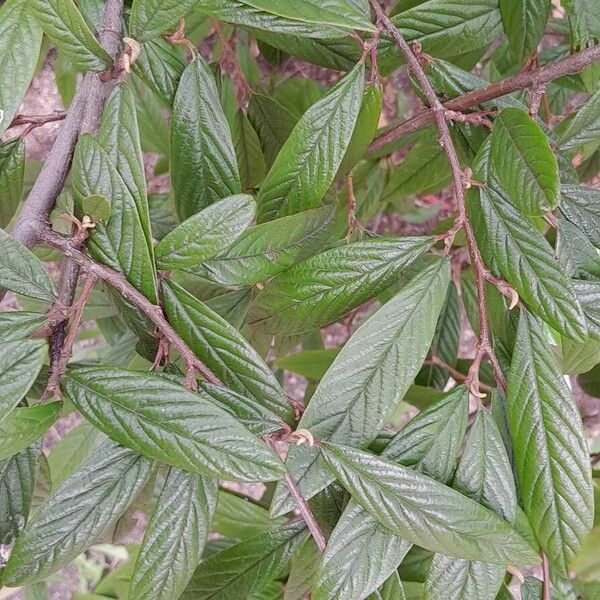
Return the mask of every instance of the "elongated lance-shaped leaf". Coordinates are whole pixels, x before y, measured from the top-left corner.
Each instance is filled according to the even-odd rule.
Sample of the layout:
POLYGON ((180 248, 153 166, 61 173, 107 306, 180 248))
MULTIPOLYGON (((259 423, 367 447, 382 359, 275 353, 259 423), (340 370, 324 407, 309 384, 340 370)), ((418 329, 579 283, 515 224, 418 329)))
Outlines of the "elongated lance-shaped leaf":
POLYGON ((86 418, 98 428, 117 441, 144 455, 192 472, 245 481, 266 481, 278 479, 284 467, 273 453, 228 413, 214 404, 210 398, 200 393, 195 394, 159 375, 101 367, 78 367, 70 370, 62 385, 64 392, 86 418))
POLYGON ((28 9, 28 0, 7 0, 0 8, 0 136, 9 127, 19 107, 33 77, 40 51, 43 32, 28 9))
POLYGON ((0 288, 5 288, 19 294, 47 302, 53 302, 56 297, 56 286, 39 259, 26 247, 0 228, 0 250, 2 257, 0 264, 0 288))
POLYGON ((186 219, 215 201, 241 192, 241 186, 231 132, 221 106, 213 74, 199 55, 186 69, 181 77, 174 102, 171 120, 171 180, 177 213, 181 220, 186 219))
POLYGON ((581 106, 569 122, 567 127, 563 129, 559 135, 558 142, 561 149, 570 149, 597 140, 600 133, 600 92, 596 92, 581 106))
POLYGON ((157 297, 154 264, 152 247, 148 239, 147 218, 147 205, 141 209, 127 184, 108 154, 98 141, 86 134, 80 137, 75 152, 71 176, 75 195, 76 202, 93 195, 101 195, 111 200, 111 214, 106 223, 97 223, 93 229, 87 242, 87 247, 93 257, 100 262, 122 273, 134 287, 144 294, 150 301, 155 302, 157 297))
POLYGON ((551 4, 545 0, 499 0, 499 7, 505 32, 512 52, 517 59, 519 66, 534 51, 543 36, 545 27, 550 13, 551 4))
MULTIPOLYGON (((329 540, 313 592, 314 600, 328 600, 340 597, 346 597, 361 600, 375 590, 395 571, 412 544, 393 533, 376 519, 354 500, 350 500, 338 522, 329 540)), ((443 483, 449 481, 453 474, 466 427, 468 414, 468 390, 462 386, 451 391, 431 406, 417 415, 395 435, 382 453, 381 457, 426 474, 443 483)))
POLYGON ((166 235, 157 246, 155 250, 158 268, 163 269, 182 269, 199 265, 236 241, 241 234, 251 223, 255 214, 255 203, 250 195, 240 194, 216 202, 186 220, 166 235))
MULTIPOLYGON (((455 477, 453 487, 479 503, 489 508, 510 522, 514 522, 516 505, 516 494, 511 465, 500 433, 491 414, 485 410, 480 410, 473 425, 455 477)), ((427 598, 443 600, 450 597, 456 600, 494 600, 503 582, 505 571, 504 566, 477 561, 458 560, 439 554, 435 554, 431 563, 426 583, 427 598)))
POLYGON ((0 348, 0 422, 4 420, 11 410, 17 406, 32 386, 41 369, 47 354, 47 344, 45 340, 38 339, 36 340, 19 340, 2 344, 0 348))
POLYGON ((539 557, 529 543, 514 530, 511 525, 493 512, 458 492, 424 475, 363 451, 327 442, 321 442, 321 451, 336 477, 358 503, 389 529, 404 539, 432 551, 470 560, 484 560, 501 565, 512 563, 520 566, 536 563, 539 557))
POLYGON ((533 312, 561 333, 577 341, 582 341, 587 333, 583 312, 574 294, 571 283, 558 264, 549 244, 527 219, 513 207, 507 199, 491 189, 482 189, 468 193, 468 208, 482 255, 488 267, 504 277, 516 290, 521 298, 533 312))
MULTIPOLYGON (((0 227, 6 227, 14 215, 18 207, 22 194, 25 163, 25 143, 23 138, 18 138, 1 145, 0 146, 0 187, 3 191, 3 197, 0 206, 0 227)), ((11 89, 14 85, 11 80, 11 89)), ((0 91, 0 102, 2 101, 0 91)), ((0 103, 0 110, 2 110, 2 106, 0 103)), ((0 122, 0 132, 2 127, 0 122)))
POLYGON ((146 41, 156 37, 178 24, 180 18, 185 16, 188 11, 196 4, 196 0, 133 0, 129 22, 130 35, 140 42, 146 41))
POLYGON ((97 41, 77 6, 73 0, 29 0, 28 7, 50 40, 54 43, 73 65, 84 70, 101 71, 108 69, 112 63, 111 57, 97 41))
POLYGON ((566 573, 568 563, 580 547, 581 541, 593 524, 593 494, 588 456, 580 415, 545 336, 542 324, 534 317, 522 311, 519 323, 508 380, 507 413, 513 448, 515 468, 522 504, 540 545, 559 572, 566 573))
POLYGON ((272 420, 273 415, 290 422, 292 410, 281 387, 270 369, 254 349, 237 330, 211 309, 174 282, 162 281, 162 293, 167 317, 175 329, 190 346, 193 351, 215 374, 223 383, 238 393, 254 399, 263 406, 267 420, 272 420))
POLYGON ((18 538, 5 571, 3 583, 14 586, 43 579, 71 561, 88 547, 93 544, 106 528, 117 520, 135 498, 149 479, 153 469, 153 462, 111 441, 107 441, 93 453, 83 465, 67 479, 37 511, 18 538))
POLYGON ((581 230, 597 248, 600 248, 600 232, 597 225, 600 218, 600 191, 590 187, 575 185, 562 185, 561 190, 562 200, 560 208, 568 220, 581 230))
POLYGON ((128 598, 132 600, 143 599, 151 597, 157 600, 170 600, 180 596, 201 560, 204 546, 207 541, 216 504, 218 480, 190 473, 171 467, 167 476, 145 534, 132 575, 128 598))
POLYGON ((380 293, 397 280, 402 271, 430 248, 434 241, 431 237, 412 236, 396 238, 375 238, 338 246, 308 258, 284 271, 272 280, 255 298, 248 310, 247 322, 261 332, 272 334, 296 334, 312 331, 333 321, 380 293))
MULTIPOLYGON (((448 261, 440 259, 433 262, 416 276, 395 296, 359 327, 343 348, 321 381, 299 423, 299 427, 307 429, 317 438, 339 441, 359 446, 369 444, 381 430, 386 418, 406 393, 427 354, 435 329, 435 325, 445 297, 450 275, 448 261)), ((317 450, 306 446, 292 446, 289 451, 286 464, 304 496, 309 499, 332 481, 317 450)), ((284 514, 294 507, 286 488, 279 484, 271 509, 274 515, 284 514)))
POLYGON ((261 224, 246 230, 229 246, 207 261, 195 272, 223 285, 252 285, 268 279, 282 272, 296 262, 319 252, 332 237, 335 229, 334 211, 329 207, 320 207, 261 224))
POLYGON ((334 180, 352 136, 360 109, 364 85, 364 65, 359 64, 332 88, 330 92, 307 111, 296 125, 276 158, 263 183, 257 197, 258 211, 258 221, 262 222, 318 206, 325 193, 334 180))
POLYGON ((228 600, 232 598, 251 598, 276 578, 285 567, 293 552, 306 537, 307 531, 303 521, 297 520, 273 530, 256 535, 211 556, 200 565, 182 596, 182 600, 192 600, 196 598, 209 598, 213 600, 228 600))
POLYGON ((585 315, 590 337, 600 342, 600 281, 579 281, 573 280, 573 284, 577 297, 580 302, 585 315))

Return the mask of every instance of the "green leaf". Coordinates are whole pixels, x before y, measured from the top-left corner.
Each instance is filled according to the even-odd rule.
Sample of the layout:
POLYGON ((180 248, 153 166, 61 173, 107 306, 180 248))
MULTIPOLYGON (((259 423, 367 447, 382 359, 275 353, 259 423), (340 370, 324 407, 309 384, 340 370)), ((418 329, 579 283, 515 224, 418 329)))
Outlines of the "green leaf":
POLYGON ((548 0, 500 0, 499 7, 505 32, 512 52, 521 65, 525 60, 536 48, 543 36, 545 27, 549 16, 551 4, 548 0))
POLYGON ((241 186, 230 128, 225 118, 212 72, 200 56, 184 70, 174 101, 171 123, 171 153, 172 163, 171 179, 177 212, 182 221, 218 200, 241 192, 241 186))
POLYGON ((292 414, 291 408, 281 387, 268 367, 242 335, 221 317, 178 285, 172 282, 164 281, 162 285, 163 298, 167 317, 175 329, 190 346, 193 351, 215 374, 222 382, 233 390, 256 401, 264 410, 265 418, 278 417, 289 422, 292 414))
POLYGON ((178 470, 172 467, 169 471, 144 537, 132 575, 128 598, 132 600, 150 598, 169 600, 180 596, 201 560, 205 544, 208 538, 216 503, 218 482, 214 479, 178 470))
POLYGON ((583 540, 581 549, 573 559, 571 563, 572 568, 578 577, 585 579, 599 580, 600 574, 599 550, 600 546, 600 527, 594 527, 583 540))
MULTIPOLYGON (((2 200, 0 203, 0 227, 6 227, 14 215, 20 202, 22 193, 25 162, 25 145, 24 138, 20 137, 0 145, 0 185, 3 192, 2 200)), ((10 81, 11 88, 14 89, 14 82, 10 81)))
MULTIPOLYGON (((40 446, 36 444, 27 448, 0 462, 0 539, 3 546, 11 546, 18 534, 23 529, 28 518, 34 492, 36 464, 40 451, 40 446)), ((2 567, 0 567, 0 580, 2 576, 2 567)))
POLYGON ((255 214, 255 203, 251 196, 240 194, 216 202, 189 218, 165 236, 155 249, 158 269, 179 269, 198 265, 217 254, 236 240, 251 223, 255 214))
MULTIPOLYGON (((28 9, 28 0, 7 0, 0 8, 0 136, 9 127, 23 99, 33 77, 38 60, 42 39, 42 31, 28 9)), ((4 227, 7 223, 0 221, 0 225, 4 227)), ((4 219, 4 206, 1 214, 4 219)))
POLYGON ((562 130, 558 137, 558 143, 560 148, 564 150, 581 146, 590 142, 597 142, 600 132, 600 90, 589 98, 577 111, 574 116, 569 122, 567 127, 562 130))
MULTIPOLYGON (((485 410, 480 410, 477 415, 464 450, 454 481, 453 487, 472 499, 489 508, 510 522, 514 521, 516 506, 516 494, 511 465, 500 433, 491 414, 485 410)), ((426 583, 427 597, 433 600, 451 598, 458 600, 475 600, 494 599, 499 591, 504 579, 505 567, 480 561, 457 560, 440 554, 435 554, 431 563, 426 583)))
POLYGON ((52 486, 55 490, 85 460, 92 449, 96 446, 99 435, 98 430, 88 423, 84 421, 61 438, 49 453, 47 458, 51 476, 52 486))
POLYGON ((217 406, 203 393, 195 394, 157 375, 102 367, 77 367, 70 370, 62 384, 65 393, 85 417, 95 426, 117 441, 142 454, 188 471, 246 481, 267 481, 277 479, 282 471, 282 466, 277 457, 262 443, 225 411, 217 406))
MULTIPOLYGON (((363 598, 376 589, 394 572, 412 545, 393 533, 351 499, 339 520, 329 540, 313 594, 314 600, 326 600, 340 597, 363 598)), ((382 454, 382 458, 413 468, 443 482, 447 482, 453 474, 466 427, 468 414, 468 390, 463 386, 450 392, 437 402, 411 419, 394 437, 382 454)))
POLYGON ((273 530, 254 536, 211 556, 200 565, 182 596, 182 600, 190 600, 198 598, 209 598, 213 600, 228 600, 232 598, 250 598, 276 579, 289 560, 293 552, 305 538, 307 531, 303 521, 297 520, 273 530))
POLYGON ((583 313, 575 296, 570 282, 555 260, 552 248, 534 226, 517 211, 507 199, 490 189, 482 190, 474 191, 467 196, 468 207, 481 253, 488 267, 494 270, 497 264, 497 275, 503 276, 516 290, 521 298, 533 312, 561 333, 577 341, 583 340, 587 334, 583 313))
POLYGON ((273 362, 275 367, 287 370, 298 374, 310 380, 317 381, 323 377, 340 351, 340 348, 330 348, 326 349, 307 350, 279 358, 273 362))
POLYGON ((297 122, 296 116, 273 98, 261 93, 255 93, 250 97, 248 109, 248 117, 260 140, 267 166, 271 166, 293 129, 297 122))
POLYGON ((33 312, 17 311, 0 313, 0 343, 8 342, 27 337, 31 334, 39 329, 46 321, 46 315, 33 312))
POLYGON ((196 4, 196 0, 134 0, 132 4, 129 25, 130 35, 138 41, 143 42, 149 40, 158 36, 176 25, 181 17, 184 17, 189 10, 196 4))
POLYGON ((245 230, 236 241, 212 258, 205 261, 198 273, 218 283, 225 285, 252 285, 268 279, 287 269, 294 263, 318 252, 331 239, 336 225, 331 207, 324 206, 271 221, 245 230))
POLYGON ((367 600, 406 600, 406 597, 401 580, 397 572, 391 575, 379 589, 369 596, 367 600))
POLYGON ((0 423, 0 461, 8 458, 26 448, 41 437, 54 422, 58 416, 61 405, 58 401, 47 404, 13 409, 0 423))
POLYGON ((344 314, 377 295, 396 281, 403 270, 431 247, 433 241, 432 237, 415 237, 409 237, 369 239, 339 246, 310 257, 291 267, 274 278, 256 297, 249 308, 247 322, 263 332, 280 335, 308 332, 336 320, 344 314))
POLYGON ((234 145, 241 182, 243 189, 256 188, 262 181, 264 177, 266 169, 265 161, 259 138, 248 118, 243 112, 239 111, 235 113, 231 126, 234 145))
POLYGON ((97 41, 73 0, 28 0, 28 7, 44 32, 74 66, 84 70, 97 71, 103 71, 109 68, 112 63, 111 57, 97 41))
POLYGON ((45 578, 67 564, 96 541, 105 529, 116 521, 136 497, 148 480, 153 470, 153 463, 133 452, 108 440, 91 455, 82 467, 68 477, 63 483, 39 509, 18 538, 5 571, 4 583, 13 587, 45 578))
POLYGON ((0 252, 2 256, 0 263, 0 287, 28 297, 52 303, 56 297, 56 289, 54 283, 40 261, 32 252, 2 229, 0 229, 0 252))
POLYGON ((81 200, 81 210, 83 214, 89 216, 91 220, 95 223, 103 222, 109 219, 111 212, 111 204, 109 199, 101 195, 92 195, 81 200))
POLYGON ((432 551, 470 560, 484 560, 502 565, 507 564, 526 565, 538 562, 537 554, 529 545, 508 523, 491 511, 458 492, 426 476, 360 450, 321 441, 321 450, 329 466, 339 481, 352 495, 354 500, 360 504, 381 523, 397 535, 410 542, 432 551))
POLYGON ((492 182, 503 190, 514 206, 525 214, 532 216, 540 215, 556 208, 560 200, 560 183, 557 163, 546 136, 542 130, 524 111, 514 108, 505 108, 495 120, 491 138, 490 163, 491 161, 490 175, 492 182))
POLYGON ((573 280, 573 284, 576 295, 581 305, 585 315, 590 337, 597 341, 600 341, 600 282, 596 281, 579 281, 573 280))
POLYGON ((80 137, 75 151, 71 176, 76 201, 97 194, 111 199, 111 216, 105 224, 96 224, 87 242, 87 247, 93 257, 100 262, 122 273, 134 287, 144 294, 153 303, 157 298, 153 255, 146 228, 148 216, 143 207, 139 206, 126 181, 100 143, 85 133, 80 137))
POLYGON ((508 381, 507 404, 508 422, 512 440, 515 469, 524 510, 540 545, 559 572, 566 573, 568 562, 578 550, 582 539, 593 524, 593 496, 588 455, 579 412, 549 346, 541 324, 523 311, 520 318, 508 381))
MULTIPOLYGON (((424 269, 398 293, 357 329, 338 355, 318 386, 298 426, 310 430, 317 439, 329 439, 359 446, 370 443, 378 434, 386 419, 406 393, 427 354, 449 282, 449 263, 444 260, 437 260, 424 269)), ((302 445, 290 447, 286 463, 305 498, 310 498, 332 481, 316 449, 302 445)), ((286 489, 280 484, 271 509, 274 515, 284 514, 293 508, 293 503, 286 489)))
POLYGON ((318 206, 334 179, 350 142, 360 109, 364 84, 364 65, 358 64, 354 69, 338 82, 324 98, 313 105, 298 122, 276 158, 263 183, 257 197, 258 221, 262 222, 318 206))
POLYGON ((8 342, 0 345, 0 423, 14 409, 25 396, 35 381, 47 356, 47 341, 42 339, 32 340, 25 339, 8 342))
POLYGON ((600 191, 590 187, 575 185, 563 185, 561 189, 562 199, 560 210, 561 209, 567 219, 581 230, 597 248, 600 248, 600 232, 597 225, 600 218, 600 191))

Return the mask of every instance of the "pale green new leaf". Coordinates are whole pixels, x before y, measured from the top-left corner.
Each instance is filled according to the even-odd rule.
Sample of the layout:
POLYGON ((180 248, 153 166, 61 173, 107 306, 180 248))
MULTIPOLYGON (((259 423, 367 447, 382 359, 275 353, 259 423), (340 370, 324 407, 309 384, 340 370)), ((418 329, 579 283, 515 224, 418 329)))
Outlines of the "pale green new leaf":
POLYGON ((181 78, 174 102, 171 120, 171 180, 177 213, 180 219, 184 220, 218 200, 241 192, 241 184, 230 129, 222 109, 213 74, 202 58, 198 56, 185 70, 181 78))
POLYGON ((556 261, 551 246, 527 219, 505 198, 491 189, 482 189, 478 191, 473 191, 467 195, 468 208, 482 255, 488 267, 506 279, 532 311, 561 333, 577 341, 583 340, 587 333, 584 317, 569 280, 556 261))
POLYGON ((54 283, 38 258, 26 247, 0 228, 0 253, 2 257, 0 264, 0 288, 5 288, 16 293, 29 297, 47 302, 53 302, 56 297, 56 288, 54 283))
POLYGON ((558 139, 558 143, 561 149, 568 149, 583 145, 589 142, 597 142, 600 135, 600 90, 594 94, 578 109, 573 118, 565 129, 561 131, 558 139))
POLYGON ((277 156, 262 185, 257 197, 258 221, 262 222, 318 206, 325 193, 334 180, 352 136, 360 109, 364 85, 364 65, 358 63, 353 70, 337 83, 325 97, 314 104, 297 123, 277 156))
POLYGON ((566 573, 569 560, 575 555, 585 535, 593 524, 593 494, 588 454, 579 412, 550 348, 541 323, 524 311, 520 318, 508 380, 507 407, 508 422, 512 441, 515 468, 522 504, 538 541, 559 573, 566 573))
POLYGON ((498 185, 504 192, 516 208, 526 215, 540 215, 557 207, 560 199, 560 185, 558 165, 547 138, 543 131, 524 111, 514 108, 505 108, 495 120, 491 137, 490 160, 490 176, 494 186, 498 185))
POLYGON ((182 596, 182 600, 193 600, 200 598, 215 600, 229 600, 233 598, 251 598, 276 579, 289 560, 293 552, 305 538, 307 531, 303 520, 297 520, 270 531, 256 535, 211 556, 200 565, 182 596))
POLYGON ((197 0, 134 0, 132 4, 129 25, 130 35, 138 41, 143 42, 149 40, 158 36, 171 28, 175 28, 180 18, 184 17, 187 12, 197 3, 197 0))
POLYGON ((250 195, 240 194, 216 202, 187 219, 163 238, 155 249, 158 269, 182 269, 199 265, 236 241, 242 233, 251 223, 255 214, 255 203, 250 195))
POLYGON ((224 410, 215 405, 211 398, 202 392, 194 393, 158 375, 103 367, 78 367, 70 369, 62 384, 64 392, 78 409, 92 424, 120 443, 144 455, 192 472, 245 481, 268 481, 277 479, 283 469, 279 459, 261 442, 224 410))
MULTIPOLYGON (((20 105, 32 79, 39 56, 42 39, 42 31, 28 9, 28 0, 6 0, 0 8, 0 136, 9 127, 20 105)), ((0 222, 1 227, 7 224, 0 222)))
POLYGON ((46 358, 47 352, 47 341, 40 339, 24 339, 3 343, 0 347, 0 423, 13 410, 26 395, 39 373, 46 358))
POLYGON ((505 32, 512 52, 520 65, 534 51, 543 36, 545 27, 550 13, 551 4, 550 0, 500 0, 499 7, 505 32))
POLYGON ((321 442, 321 451, 336 477, 351 494, 354 500, 362 506, 381 523, 402 538, 431 551, 471 560, 484 560, 502 565, 509 563, 521 566, 536 563, 538 559, 536 552, 508 523, 493 512, 458 492, 424 475, 363 451, 327 442, 321 442))
POLYGON ((103 71, 109 68, 112 63, 111 57, 97 41, 77 6, 73 0, 29 0, 28 5, 31 12, 47 36, 75 66, 83 70, 98 71, 103 71))
POLYGON ((63 483, 37 511, 17 540, 5 572, 4 583, 13 587, 45 578, 67 564, 96 541, 105 529, 117 520, 146 484, 153 470, 153 462, 111 441, 107 441, 75 472, 68 477, 63 483))
POLYGON ((218 481, 171 467, 169 471, 146 531, 131 578, 131 583, 128 596, 129 600, 143 600, 149 598, 160 600, 172 600, 180 596, 201 560, 203 551, 211 528, 211 522, 215 510, 218 481))
POLYGON ((277 335, 309 332, 336 320, 344 314, 377 295, 397 280, 404 269, 430 248, 434 240, 430 237, 411 236, 394 238, 388 237, 374 238, 341 245, 308 258, 279 274, 257 295, 248 310, 247 323, 262 332, 277 335))
MULTIPOLYGON (((0 146, 0 188, 3 192, 0 204, 0 227, 6 227, 14 215, 21 199, 23 184, 25 161, 25 145, 24 138, 20 137, 10 141, 0 146)), ((11 88, 14 89, 14 84, 11 80, 11 88)), ((0 103, 1 101, 1 91, 0 93, 0 103)))
POLYGON ((237 330, 212 310, 181 287, 172 282, 164 281, 162 285, 163 298, 167 317, 174 328, 195 353, 215 374, 222 382, 236 392, 255 400, 263 408, 265 420, 272 420, 274 416, 287 421, 291 419, 292 411, 283 391, 270 369, 254 349, 237 330))
MULTIPOLYGON (((317 439, 329 439, 359 446, 370 443, 380 431, 387 417, 406 393, 428 352, 435 329, 435 325, 445 297, 450 275, 448 261, 440 259, 432 263, 411 280, 405 287, 358 328, 336 358, 317 388, 298 426, 310 430, 317 439)), ((334 479, 326 470, 317 450, 303 445, 290 447, 286 463, 305 498, 311 498, 334 479)), ((286 488, 280 485, 275 495, 272 510, 275 515, 284 514, 294 507, 286 488)))

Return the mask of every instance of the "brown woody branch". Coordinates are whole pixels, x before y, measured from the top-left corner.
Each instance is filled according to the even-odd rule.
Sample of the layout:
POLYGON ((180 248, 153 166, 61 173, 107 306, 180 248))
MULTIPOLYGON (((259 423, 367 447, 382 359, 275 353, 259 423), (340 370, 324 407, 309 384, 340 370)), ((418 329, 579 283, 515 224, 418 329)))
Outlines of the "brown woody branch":
POLYGON ((25 136, 33 130, 49 123, 60 121, 65 119, 67 114, 65 111, 55 111, 54 113, 38 115, 17 115, 10 124, 8 129, 9 129, 25 125, 27 126, 21 135, 25 136))
POLYGON ((464 229, 469 255, 474 273, 478 304, 479 329, 475 355, 467 376, 466 383, 473 394, 479 398, 485 395, 480 391, 479 370, 482 360, 487 356, 491 364, 496 380, 501 387, 505 389, 506 381, 492 346, 485 304, 485 286, 488 270, 483 262, 467 212, 465 198, 465 177, 460 165, 459 159, 451 138, 448 120, 447 108, 440 102, 419 61, 399 31, 384 11, 377 0, 371 0, 378 22, 388 31, 404 57, 407 65, 412 71, 428 101, 440 136, 440 143, 445 152, 452 176, 452 185, 458 216, 451 232, 456 233, 460 227, 464 229))
MULTIPOLYGON (((448 101, 442 105, 447 110, 461 112, 514 92, 530 88, 538 88, 565 75, 574 74, 579 72, 592 63, 600 61, 600 44, 534 70, 519 74, 493 83, 483 88, 470 92, 448 101)), ((373 153, 403 136, 413 132, 437 120, 433 107, 421 112, 412 118, 397 124, 375 138, 369 148, 369 152, 373 153)))

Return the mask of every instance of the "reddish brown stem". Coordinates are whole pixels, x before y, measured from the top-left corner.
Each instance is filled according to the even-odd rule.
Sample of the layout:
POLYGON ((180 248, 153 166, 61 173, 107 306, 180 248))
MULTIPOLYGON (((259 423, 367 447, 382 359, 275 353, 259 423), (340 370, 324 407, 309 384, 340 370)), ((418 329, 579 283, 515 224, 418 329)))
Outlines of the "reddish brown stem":
POLYGON ((65 111, 55 111, 55 113, 38 115, 16 115, 8 129, 24 125, 28 125, 26 130, 28 133, 35 128, 40 127, 48 123, 64 120, 67 114, 65 111))
POLYGON ((495 376, 500 386, 505 388, 505 380, 492 347, 485 305, 485 276, 487 269, 481 257, 467 212, 465 198, 465 179, 456 150, 452 141, 448 121, 447 108, 440 102, 417 57, 377 0, 370 0, 378 20, 392 37, 418 82, 431 108, 440 138, 440 143, 445 152, 452 176, 452 186, 456 207, 458 213, 457 222, 464 230, 471 263, 474 273, 478 304, 479 330, 475 356, 468 373, 466 383, 473 394, 478 397, 482 396, 479 383, 479 368, 482 360, 486 355, 489 359, 495 376))
MULTIPOLYGON (((454 368, 450 365, 433 354, 430 359, 426 360, 424 364, 429 365, 437 366, 444 370, 455 380, 459 382, 464 382, 467 380, 467 376, 454 368)), ((480 390, 490 393, 494 391, 494 388, 484 383, 480 383, 479 386, 480 390)))
POLYGON ((549 564, 548 559, 545 553, 542 553, 542 569, 543 573, 542 588, 542 596, 543 600, 551 600, 552 593, 552 589, 551 585, 549 564))

